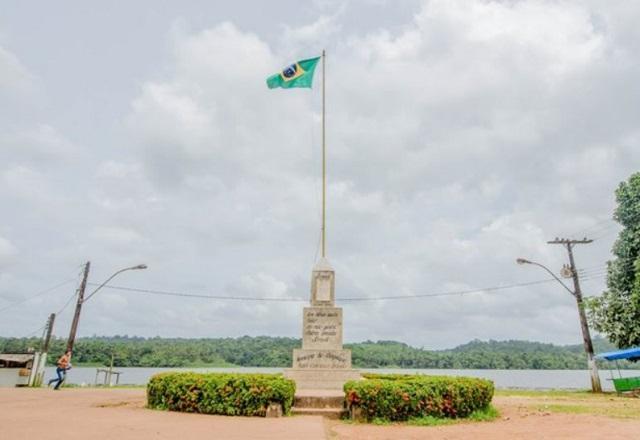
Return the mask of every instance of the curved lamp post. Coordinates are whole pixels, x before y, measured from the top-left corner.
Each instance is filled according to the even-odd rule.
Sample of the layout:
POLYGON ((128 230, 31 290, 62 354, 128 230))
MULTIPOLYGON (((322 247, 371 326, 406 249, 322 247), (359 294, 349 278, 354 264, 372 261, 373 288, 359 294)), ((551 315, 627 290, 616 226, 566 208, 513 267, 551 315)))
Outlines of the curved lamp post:
POLYGON ((520 265, 529 264, 535 265, 539 267, 540 267, 546 271, 556 279, 572 296, 575 296, 575 293, 558 277, 549 269, 545 266, 539 263, 535 262, 523 258, 519 258, 515 261, 520 265))
POLYGON ((83 303, 87 301, 97 292, 103 287, 110 281, 118 275, 123 272, 131 270, 142 270, 147 269, 148 266, 145 264, 141 264, 123 269, 117 271, 108 278, 88 295, 87 297, 83 299, 83 303))
POLYGON ((120 273, 131 270, 140 270, 147 269, 147 265, 141 264, 119 270, 114 273, 95 289, 85 298, 84 293, 87 278, 90 265, 89 261, 85 267, 85 272, 83 281, 79 293, 74 316, 67 344, 67 351, 72 351, 75 341, 82 305, 110 281, 120 273))
POLYGON ((568 286, 549 269, 545 266, 539 263, 522 258, 518 258, 516 262, 521 265, 528 264, 534 265, 540 267, 553 276, 576 300, 580 321, 585 351, 587 355, 588 367, 590 371, 591 379, 592 391, 598 393, 602 392, 597 366, 594 359, 594 355, 593 346, 587 321, 583 302, 575 267, 571 266, 572 279, 573 277, 575 290, 571 290, 568 286))

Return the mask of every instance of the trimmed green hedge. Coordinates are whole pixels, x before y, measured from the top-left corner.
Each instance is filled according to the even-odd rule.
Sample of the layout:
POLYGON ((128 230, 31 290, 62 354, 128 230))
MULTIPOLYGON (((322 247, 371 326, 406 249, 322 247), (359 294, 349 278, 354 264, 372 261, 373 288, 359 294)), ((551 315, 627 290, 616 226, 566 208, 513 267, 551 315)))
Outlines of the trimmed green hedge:
POLYGON ((147 403, 149 408, 176 411, 210 414, 253 416, 264 416, 269 405, 273 403, 280 404, 285 414, 289 413, 292 405, 295 392, 295 382, 276 374, 244 374, 169 372, 155 375, 151 378, 147 386, 147 403))
POLYGON ((419 375, 421 374, 416 375, 400 374, 392 374, 370 373, 363 373, 361 376, 366 379, 370 379, 393 380, 407 380, 412 379, 430 377, 434 376, 419 375))
POLYGON ((393 421, 403 421, 411 418, 429 416, 441 418, 463 418, 478 410, 487 408, 492 400, 494 389, 493 381, 464 377, 432 376, 414 376, 366 374, 364 380, 347 382, 344 386, 347 407, 359 409, 363 418, 370 420, 377 418, 393 421))

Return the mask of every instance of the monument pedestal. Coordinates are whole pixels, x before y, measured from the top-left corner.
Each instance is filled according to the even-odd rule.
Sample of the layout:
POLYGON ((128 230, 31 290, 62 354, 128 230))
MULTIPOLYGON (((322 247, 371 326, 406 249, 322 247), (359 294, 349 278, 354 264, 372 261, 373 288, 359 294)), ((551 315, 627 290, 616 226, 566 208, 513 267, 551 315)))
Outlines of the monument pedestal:
POLYGON ((292 368, 284 370, 284 376, 295 381, 297 390, 342 390, 345 382, 352 380, 357 380, 361 379, 361 375, 357 370, 351 369, 346 370, 324 369, 296 369, 292 368))
POLYGON ((297 388, 302 390, 307 389, 342 390, 344 383, 349 380, 357 380, 361 378, 360 374, 351 367, 351 351, 343 348, 342 344, 343 330, 342 308, 335 307, 335 273, 326 259, 322 258, 314 268, 312 273, 311 294, 311 307, 305 307, 303 311, 303 327, 302 348, 293 350, 293 367, 284 371, 285 377, 295 380, 297 388))

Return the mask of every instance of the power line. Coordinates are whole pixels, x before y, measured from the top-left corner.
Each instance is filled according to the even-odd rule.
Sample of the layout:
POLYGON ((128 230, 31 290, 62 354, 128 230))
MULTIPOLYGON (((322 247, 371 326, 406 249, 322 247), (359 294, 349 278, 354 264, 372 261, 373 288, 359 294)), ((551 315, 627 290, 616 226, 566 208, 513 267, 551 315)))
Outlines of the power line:
POLYGON ((578 271, 580 272, 587 271, 585 272, 603 269, 605 269, 608 267, 606 263, 604 264, 601 263, 599 264, 582 268, 579 268, 578 271))
POLYGON ((70 304, 77 294, 77 289, 68 299, 59 311, 55 312, 58 317, 70 304))
POLYGON ((600 272, 587 274, 585 275, 580 275, 580 280, 595 277, 603 277, 608 275, 608 271, 605 270, 600 272))
POLYGON ((21 337, 24 339, 25 339, 29 338, 33 336, 37 333, 43 330, 48 326, 46 325, 44 325, 42 326, 36 330, 33 331, 25 336, 21 337))
POLYGON ((605 225, 603 229, 607 229, 611 227, 616 226, 616 221, 611 218, 605 218, 595 223, 590 226, 583 228, 574 233, 569 235, 579 236, 586 234, 591 235, 595 232, 592 231, 600 229, 602 225, 605 225), (605 224, 609 222, 615 223, 610 225, 605 224))
POLYGON ((21 304, 29 301, 59 288, 69 283, 74 281, 74 279, 68 279, 52 287, 46 289, 31 296, 27 298, 10 304, 0 309, 0 313, 10 308, 21 304))
POLYGON ((578 269, 579 273, 581 271, 596 269, 605 267, 606 269, 607 265, 605 264, 599 264, 592 266, 588 266, 581 268, 578 269))
POLYGON ((585 272, 591 272, 601 270, 605 270, 608 268, 608 264, 606 262, 605 264, 601 264, 587 267, 578 269, 579 274, 580 273, 585 272))
MULTIPOLYGON (((339 301, 351 302, 362 301, 370 301, 389 300, 419 298, 446 296, 454 296, 467 294, 493 292, 508 289, 548 283, 556 280, 552 278, 540 280, 499 286, 493 286, 482 288, 454 291, 449 291, 423 294, 371 297, 354 297, 338 298, 339 301)), ((244 301, 285 302, 308 302, 306 298, 254 297, 239 297, 220 295, 211 295, 190 293, 186 292, 166 291, 150 289, 144 289, 121 286, 106 285, 103 287, 117 290, 156 295, 186 297, 221 300, 244 301)))
MULTIPOLYGON (((60 310, 59 311, 55 313, 55 315, 60 316, 60 315, 68 306, 75 297, 77 293, 77 291, 75 291, 67 300, 60 310)), ((31 332, 22 338, 28 338, 32 336, 42 330, 46 328, 48 324, 45 324, 45 325, 31 332)))
POLYGON ((552 278, 547 279, 513 284, 501 286, 494 286, 476 289, 472 289, 456 291, 441 292, 424 294, 404 295, 380 297, 374 297, 342 298, 342 301, 367 301, 384 300, 405 299, 430 297, 451 296, 455 296, 476 293, 485 293, 492 292, 514 288, 524 287, 534 285, 548 283, 556 280, 552 278))
POLYGON ((602 226, 603 227, 596 228, 588 232, 588 234, 592 236, 600 234, 605 231, 613 229, 618 227, 619 225, 615 223, 610 224, 602 226))
MULTIPOLYGON (((341 301, 371 301, 422 298, 430 297, 453 296, 458 296, 475 293, 485 293, 546 283, 556 281, 554 278, 547 279, 501 286, 493 286, 480 289, 472 289, 456 291, 452 291, 424 294, 392 296, 380 297, 360 297, 342 298, 341 301)), ((249 297, 238 297, 197 294, 182 292, 176 292, 147 289, 143 289, 120 286, 106 285, 102 287, 117 290, 167 296, 191 297, 195 298, 246 301, 300 302, 304 302, 308 301, 307 299, 293 298, 271 298, 249 297)), ((78 292, 74 292, 69 298, 63 306, 56 314, 59 316, 69 305, 78 292)), ((604 277, 607 274, 600 274, 598 275, 588 275, 582 278, 583 281, 590 281, 604 277)), ((46 324, 23 337, 28 338, 45 328, 46 324)), ((86 283, 89 285, 97 285, 94 283, 86 283)))
POLYGON ((579 270, 578 273, 581 277, 586 276, 594 275, 608 272, 608 268, 604 267, 604 268, 582 271, 579 270))
MULTIPOLYGON (((106 285, 102 286, 105 288, 133 292, 169 296, 187 297, 224 300, 247 301, 261 301, 284 302, 305 302, 309 299, 297 298, 260 297, 239 297, 219 295, 210 295, 190 293, 186 292, 166 291, 135 288, 120 286, 106 285)), ((95 287, 96 283, 86 283, 95 287)))
POLYGON ((610 236, 615 234, 618 232, 615 230, 611 230, 607 232, 603 232, 606 230, 601 230, 598 236, 596 232, 596 236, 594 237, 593 238, 594 241, 601 240, 602 238, 610 236))
POLYGON ((582 274, 583 273, 595 272, 605 270, 607 270, 609 266, 606 262, 605 264, 601 264, 593 266, 578 269, 578 273, 582 274))
MULTIPOLYGON (((53 316, 57 315, 59 316, 68 306, 77 294, 77 290, 69 297, 60 310, 53 315, 53 316)), ((48 323, 43 326, 24 336, 24 338, 28 338, 32 336, 38 332, 45 329, 49 324, 50 323, 48 323)), ((69 281, 73 281, 75 280, 71 280, 69 281)))
POLYGON ((606 273, 602 273, 600 274, 590 275, 588 276, 580 277, 580 281, 588 281, 590 280, 603 278, 607 277, 607 275, 606 273))

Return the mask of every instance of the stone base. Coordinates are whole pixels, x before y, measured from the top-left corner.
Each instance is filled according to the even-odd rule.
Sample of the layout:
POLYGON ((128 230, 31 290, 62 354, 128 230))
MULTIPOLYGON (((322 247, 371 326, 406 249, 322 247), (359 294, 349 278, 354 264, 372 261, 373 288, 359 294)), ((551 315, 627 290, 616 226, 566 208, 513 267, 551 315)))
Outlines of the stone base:
POLYGON ((342 390, 344 383, 350 380, 360 380, 361 376, 358 370, 350 369, 300 369, 293 368, 284 370, 284 377, 294 380, 296 383, 296 388, 300 390, 310 389, 325 390, 342 390))
POLYGON ((293 349, 293 369, 332 369, 347 370, 351 369, 351 350, 345 349, 324 350, 302 349, 293 349))
POLYGON ((336 419, 344 418, 348 414, 345 408, 345 396, 343 390, 315 390, 296 390, 293 407, 291 409, 292 415, 308 415, 321 416, 325 418, 336 419))

